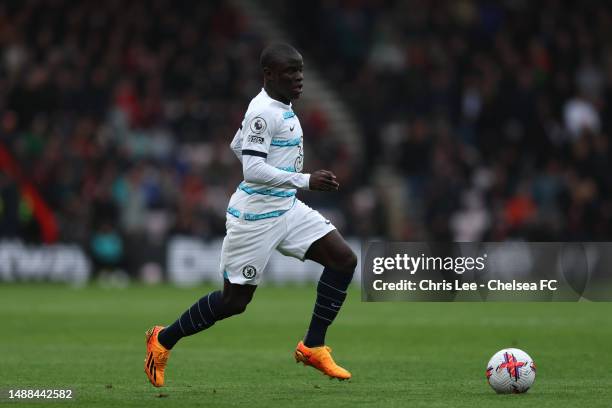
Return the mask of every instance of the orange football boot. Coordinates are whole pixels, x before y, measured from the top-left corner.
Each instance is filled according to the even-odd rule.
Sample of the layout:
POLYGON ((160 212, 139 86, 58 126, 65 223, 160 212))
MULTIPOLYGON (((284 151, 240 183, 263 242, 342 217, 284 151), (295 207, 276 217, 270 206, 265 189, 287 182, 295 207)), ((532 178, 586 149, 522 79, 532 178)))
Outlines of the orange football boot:
POLYGON ((304 365, 313 367, 330 377, 330 379, 336 378, 340 380, 346 380, 351 378, 351 373, 345 369, 337 365, 331 356, 332 349, 327 346, 314 347, 310 348, 304 345, 303 341, 300 341, 297 346, 294 355, 296 363, 302 362, 304 365))
POLYGON ((165 327, 161 326, 155 326, 146 331, 146 356, 144 362, 144 370, 150 382, 156 387, 160 387, 164 385, 164 373, 170 353, 170 351, 160 344, 158 340, 158 333, 165 327))

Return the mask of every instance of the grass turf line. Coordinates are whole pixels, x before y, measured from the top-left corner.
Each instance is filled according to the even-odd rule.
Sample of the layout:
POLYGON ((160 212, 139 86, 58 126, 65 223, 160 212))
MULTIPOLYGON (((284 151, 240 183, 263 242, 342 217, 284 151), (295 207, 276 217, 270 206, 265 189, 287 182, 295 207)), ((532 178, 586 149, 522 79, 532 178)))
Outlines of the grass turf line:
MULTIPOLYGON (((336 361, 354 373, 351 382, 331 381, 314 370, 296 365, 291 353, 307 327, 314 300, 314 287, 261 287, 245 314, 221 322, 206 332, 181 340, 173 352, 166 375, 167 386, 158 390, 149 385, 143 372, 144 332, 152 324, 168 324, 210 288, 132 287, 123 290, 92 287, 77 289, 54 285, 5 285, 0 286, 0 351, 0 388, 75 388, 75 401, 43 402, 47 405, 78 407, 179 407, 192 406, 225 407, 243 406, 256 407, 367 407, 471 407, 493 404, 497 407, 516 407, 517 402, 536 407, 609 407, 612 394, 610 367, 612 360, 612 303, 360 303, 358 288, 354 287, 335 324, 330 328, 327 341, 333 348, 336 361), (492 353, 509 346, 522 348, 534 358, 539 369, 534 388, 524 395, 496 395, 485 382, 485 366, 492 353)), ((17 406, 23 407, 41 403, 21 401, 17 406)))

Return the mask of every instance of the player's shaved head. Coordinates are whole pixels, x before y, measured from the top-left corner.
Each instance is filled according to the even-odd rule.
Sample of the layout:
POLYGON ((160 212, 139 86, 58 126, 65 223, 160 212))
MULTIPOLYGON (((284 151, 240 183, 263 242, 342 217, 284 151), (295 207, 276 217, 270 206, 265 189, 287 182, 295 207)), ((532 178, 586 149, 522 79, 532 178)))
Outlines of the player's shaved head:
POLYGON ((300 53, 291 45, 284 43, 274 43, 267 46, 261 53, 260 62, 263 71, 264 87, 269 96, 288 105, 291 100, 298 99, 302 93, 303 81, 303 59, 300 53))
POLYGON ((295 59, 301 59, 301 54, 292 46, 286 43, 273 43, 265 47, 260 56, 260 64, 262 68, 266 68, 273 69, 280 64, 295 59))

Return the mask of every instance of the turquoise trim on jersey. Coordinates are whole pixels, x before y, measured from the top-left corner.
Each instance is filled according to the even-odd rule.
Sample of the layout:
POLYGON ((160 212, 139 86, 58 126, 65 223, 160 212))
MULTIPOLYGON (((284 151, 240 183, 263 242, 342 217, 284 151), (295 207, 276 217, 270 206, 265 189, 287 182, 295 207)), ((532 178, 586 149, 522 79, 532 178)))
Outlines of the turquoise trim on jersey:
POLYGON ((223 278, 228 279, 229 279, 229 278, 228 274, 226 270, 224 270, 223 274, 223 278))
POLYGON ((296 168, 294 166, 290 166, 288 167, 276 167, 277 169, 289 172, 297 172, 296 168))
POLYGON ((244 219, 248 221, 254 221, 269 218, 273 218, 278 217, 282 215, 289 210, 276 210, 278 211, 274 211, 267 213, 260 214, 246 213, 244 215, 244 219))
POLYGON ((241 212, 231 207, 228 207, 227 212, 228 213, 232 215, 237 218, 240 218, 241 212))
POLYGON ((287 140, 281 139, 272 139, 271 144, 271 146, 286 147, 296 146, 300 144, 302 139, 301 136, 296 138, 287 140))
POLYGON ((242 214, 240 211, 232 207, 228 207, 227 212, 237 218, 241 218, 241 216, 248 221, 254 221, 263 219, 279 217, 291 209, 295 204, 296 198, 294 197, 292 205, 289 209, 273 211, 272 212, 256 214, 254 213, 246 213, 242 214))
POLYGON ((247 186, 242 182, 237 188, 250 195, 254 194, 258 194, 270 196, 281 197, 291 197, 295 196, 296 192, 294 191, 286 191, 270 189, 254 189, 247 186))
POLYGON ((292 111, 287 111, 283 113, 283 119, 289 119, 295 116, 295 113, 292 111))

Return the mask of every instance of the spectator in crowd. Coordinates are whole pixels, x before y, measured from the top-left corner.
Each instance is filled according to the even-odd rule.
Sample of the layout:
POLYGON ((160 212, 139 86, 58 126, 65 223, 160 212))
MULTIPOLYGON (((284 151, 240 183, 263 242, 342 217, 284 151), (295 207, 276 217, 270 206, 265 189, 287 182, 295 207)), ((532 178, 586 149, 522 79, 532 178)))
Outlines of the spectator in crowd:
POLYGON ((368 1, 318 0, 295 4, 273 1, 275 7, 291 27, 305 53, 315 55, 325 74, 335 78, 362 128, 368 155, 369 175, 392 164, 394 173, 404 177, 392 187, 405 191, 402 214, 392 210, 396 203, 384 200, 385 213, 393 218, 386 225, 405 224, 405 228, 386 228, 382 233, 396 239, 502 240, 510 237, 547 240, 608 240, 612 226, 610 170, 603 157, 609 157, 612 104, 612 51, 609 40, 612 34, 612 7, 606 3, 551 0, 541 2, 425 1, 368 1), (318 30, 309 29, 310 21, 318 21, 318 30))
MULTIPOLYGON (((609 168, 612 103, 612 7, 604 3, 549 0, 538 4, 526 2, 318 0, 291 3, 272 0, 262 2, 282 21, 292 21, 287 30, 345 100, 362 132, 364 157, 352 157, 340 141, 327 142, 328 119, 323 111, 295 106, 307 136, 327 141, 317 150, 306 154, 306 167, 328 167, 340 175, 342 188, 336 202, 309 192, 303 197, 316 205, 349 235, 420 240, 499 240, 514 237, 545 240, 607 240, 612 226, 611 173, 609 168)), ((57 1, 9 1, 0 3, 0 143, 11 153, 55 213, 60 227, 60 239, 90 245, 92 237, 112 232, 126 249, 133 242, 164 239, 172 234, 191 234, 207 239, 222 236, 226 200, 241 179, 240 168, 228 146, 259 76, 254 61, 266 40, 251 28, 248 16, 228 3, 156 0, 149 4, 135 1, 81 2, 57 1), (111 223, 98 223, 100 199, 117 209, 111 223)), ((2 178, 2 234, 24 234, 25 229, 6 220, 19 201, 15 179, 2 178)), ((20 219, 27 220, 27 206, 20 206, 20 219)))

